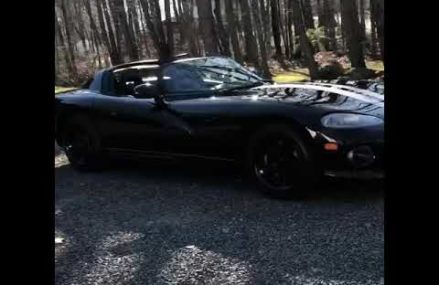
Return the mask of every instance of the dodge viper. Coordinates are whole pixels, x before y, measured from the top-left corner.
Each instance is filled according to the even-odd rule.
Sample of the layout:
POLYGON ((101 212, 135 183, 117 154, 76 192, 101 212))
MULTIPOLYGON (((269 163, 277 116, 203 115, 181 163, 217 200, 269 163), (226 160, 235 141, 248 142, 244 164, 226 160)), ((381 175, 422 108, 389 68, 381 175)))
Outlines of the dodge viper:
POLYGON ((384 93, 347 85, 313 82, 278 84, 265 80, 230 58, 219 56, 211 57, 179 58, 163 64, 157 60, 146 60, 114 66, 97 72, 82 88, 55 96, 55 118, 56 141, 64 149, 72 167, 81 171, 92 170, 104 167, 107 158, 117 154, 123 157, 221 161, 241 164, 262 191, 276 197, 295 197, 311 191, 321 176, 367 179, 379 179, 383 177, 384 113, 384 93))

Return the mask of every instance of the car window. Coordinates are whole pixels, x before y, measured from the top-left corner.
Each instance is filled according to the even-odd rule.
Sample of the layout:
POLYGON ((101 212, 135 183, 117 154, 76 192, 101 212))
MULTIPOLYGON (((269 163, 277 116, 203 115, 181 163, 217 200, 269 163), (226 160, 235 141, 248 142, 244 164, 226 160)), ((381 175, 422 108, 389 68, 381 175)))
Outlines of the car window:
POLYGON ((203 79, 203 75, 194 66, 185 64, 174 64, 165 68, 163 72, 163 82, 165 90, 170 93, 185 92, 197 91, 210 90, 210 84, 203 79))
POLYGON ((173 63, 164 68, 163 73, 163 87, 167 93, 215 91, 218 90, 230 90, 236 88, 241 88, 257 84, 263 84, 261 78, 246 69, 236 62, 231 59, 220 57, 204 57, 206 58, 188 59, 180 60, 173 63))
POLYGON ((126 96, 134 94, 134 88, 139 85, 146 83, 153 84, 157 84, 157 69, 151 68, 127 68, 129 69, 117 70, 113 73, 114 83, 114 87, 115 91, 118 96, 126 96))

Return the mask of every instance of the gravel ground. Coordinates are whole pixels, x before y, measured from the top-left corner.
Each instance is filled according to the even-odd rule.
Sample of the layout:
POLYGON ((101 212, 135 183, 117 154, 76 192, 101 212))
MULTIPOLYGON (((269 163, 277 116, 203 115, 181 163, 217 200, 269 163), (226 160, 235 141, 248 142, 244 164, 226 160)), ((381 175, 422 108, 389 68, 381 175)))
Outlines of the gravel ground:
POLYGON ((240 178, 233 169, 222 168, 173 166, 124 164, 100 173, 86 174, 73 171, 61 152, 55 158, 55 220, 56 224, 55 251, 55 284, 281 284, 338 285, 383 284, 384 269, 383 198, 381 187, 360 183, 329 181, 321 191, 306 201, 282 201, 269 199, 260 195, 240 178))

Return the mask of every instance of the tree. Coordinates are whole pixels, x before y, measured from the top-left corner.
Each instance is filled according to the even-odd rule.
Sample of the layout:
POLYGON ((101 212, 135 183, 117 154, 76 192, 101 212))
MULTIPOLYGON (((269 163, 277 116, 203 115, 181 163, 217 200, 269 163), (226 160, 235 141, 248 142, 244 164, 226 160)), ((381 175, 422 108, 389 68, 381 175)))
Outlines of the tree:
POLYGON ((328 37, 329 41, 329 49, 334 51, 337 50, 336 30, 336 22, 334 17, 334 13, 333 0, 323 0, 323 9, 324 23, 326 36, 328 37))
POLYGON ((135 42, 133 32, 130 27, 128 23, 128 17, 125 10, 124 5, 124 0, 110 0, 110 3, 113 3, 112 8, 114 20, 118 31, 123 33, 124 38, 125 42, 125 46, 127 50, 129 58, 131 61, 139 59, 139 54, 135 42))
POLYGON ((297 28, 296 33, 298 34, 299 38, 300 45, 303 52, 304 56, 309 72, 311 79, 315 79, 318 78, 318 66, 314 59, 314 55, 311 43, 308 38, 306 34, 306 30, 303 18, 303 14, 300 5, 299 0, 292 0, 293 17, 295 22, 295 27, 297 28))
POLYGON ((292 29, 294 21, 293 22, 292 4, 291 0, 287 0, 287 31, 289 43, 289 54, 287 55, 288 59, 291 59, 293 57, 294 47, 294 36, 293 29, 292 29))
POLYGON ((228 25, 233 52, 234 59, 241 63, 242 63, 243 59, 239 41, 237 25, 236 17, 235 16, 235 12, 233 8, 233 1, 235 0, 225 0, 225 7, 228 21, 228 25))
POLYGON ((371 6, 373 6, 373 13, 372 17, 375 22, 378 40, 378 43, 380 51, 381 58, 384 62, 384 1, 382 0, 371 0, 371 6))
POLYGON ((341 14, 340 21, 341 36, 342 42, 342 49, 345 50, 346 50, 346 24, 344 19, 342 15, 344 14, 343 9, 342 0, 339 0, 340 14, 341 14))
POLYGON ((290 58, 292 53, 290 47, 290 42, 288 30, 288 10, 287 5, 289 4, 284 2, 288 2, 288 0, 283 1, 279 1, 279 7, 281 12, 280 23, 280 28, 283 40, 285 52, 285 57, 290 58))
POLYGON ((265 43, 265 39, 262 27, 262 20, 260 19, 261 13, 261 8, 257 0, 254 4, 255 4, 253 11, 253 15, 255 20, 256 33, 258 37, 260 54, 261 54, 262 62, 261 60, 262 71, 264 75, 267 79, 271 78, 271 74, 269 70, 268 63, 268 59, 266 47, 265 43))
POLYGON ((321 73, 313 57, 316 50, 338 50, 347 51, 353 67, 365 67, 363 42, 370 42, 368 49, 373 57, 384 59, 384 0, 135 0, 55 0, 55 31, 56 79, 61 81, 71 79, 82 80, 84 75, 92 73, 96 67, 121 64, 124 60, 137 60, 143 56, 157 58, 163 62, 173 59, 176 52, 188 52, 193 56, 221 54, 234 57, 239 63, 249 63, 262 70, 265 76, 269 76, 269 63, 271 56, 279 60, 283 69, 288 68, 283 59, 302 59, 310 71, 311 77, 315 78, 321 73), (337 41, 341 26, 341 44, 337 41), (314 21, 314 15, 318 16, 318 26, 314 21), (370 25, 370 31, 366 34, 365 27, 370 25))
POLYGON ((94 18, 92 14, 91 5, 90 1, 83 1, 83 5, 84 5, 89 19, 90 29, 94 39, 95 47, 97 52, 98 58, 99 67, 101 67, 101 60, 100 51, 101 39, 98 31, 97 26, 94 20, 94 18))
POLYGON ((360 23, 361 31, 361 35, 364 41, 366 38, 366 31, 365 14, 365 1, 363 0, 358 0, 359 4, 359 13, 360 23))
POLYGON ((377 56, 377 45, 378 45, 377 41, 378 41, 377 37, 376 18, 375 5, 373 0, 370 0, 370 8, 371 32, 371 56, 374 58, 378 57, 377 56))
POLYGON ((217 33, 219 37, 220 48, 221 54, 228 56, 231 56, 228 31, 225 28, 223 22, 221 11, 221 1, 219 0, 215 0, 215 6, 214 11, 216 27, 217 27, 217 33))
POLYGON ((60 22, 60 18, 57 14, 57 12, 55 9, 55 30, 58 40, 58 42, 61 46, 63 52, 62 52, 64 56, 64 60, 67 68, 70 74, 75 74, 75 70, 70 58, 69 53, 67 49, 67 44, 63 34, 63 30, 60 22))
POLYGON ((346 34, 346 40, 348 51, 349 58, 351 62, 352 67, 357 68, 364 68, 366 67, 364 59, 363 48, 361 42, 361 27, 359 22, 357 4, 356 6, 356 1, 348 0, 341 0, 342 8, 342 17, 346 34))
POLYGON ((77 71, 75 58, 74 45, 73 39, 71 33, 71 31, 69 27, 71 23, 67 10, 66 0, 61 0, 60 6, 62 14, 62 17, 64 21, 65 25, 65 33, 66 37, 67 47, 69 58, 69 68, 73 76, 76 77, 77 75, 77 71))
POLYGON ((155 48, 159 56, 159 61, 164 62, 168 61, 173 57, 172 51, 167 41, 164 31, 161 19, 161 15, 160 6, 158 0, 140 0, 140 1, 148 29, 152 39, 155 48))
POLYGON ((121 59, 123 58, 123 54, 124 46, 122 42, 122 36, 124 32, 123 31, 121 25, 121 19, 120 19, 118 10, 123 9, 123 7, 118 7, 119 3, 115 1, 121 1, 119 0, 101 0, 108 3, 106 3, 106 10, 108 13, 108 23, 109 25, 113 24, 115 40, 117 48, 121 57, 121 59))
POLYGON ((122 61, 121 55, 118 48, 114 34, 114 31, 111 22, 110 15, 105 0, 97 0, 96 3, 98 14, 98 18, 100 26, 102 37, 103 38, 108 50, 112 64, 115 65, 120 64, 122 61))
POLYGON ((166 40, 170 54, 174 54, 174 36, 172 23, 171 14, 170 0, 164 0, 165 15, 166 29, 167 40, 166 40))
MULTIPOLYGON (((73 27, 80 39, 84 50, 87 54, 88 50, 87 43, 87 33, 84 26, 83 14, 82 13, 79 1, 73 1, 72 3, 72 7, 71 7, 73 11, 70 11, 70 14, 73 14, 75 21, 73 21, 73 27)), ((89 43, 90 45, 90 40, 89 43)))
POLYGON ((198 12, 199 24, 202 38, 204 45, 204 50, 206 55, 213 55, 219 53, 219 46, 217 36, 214 25, 214 18, 212 12, 212 8, 211 1, 201 0, 196 0, 198 12))
POLYGON ((246 56, 248 61, 253 63, 257 67, 259 67, 259 64, 257 50, 258 46, 257 45, 256 39, 253 33, 253 26, 250 6, 248 0, 240 0, 242 15, 244 31, 245 46, 246 56))
POLYGON ((139 13, 137 8, 136 0, 126 0, 127 6, 127 10, 128 22, 131 32, 132 30, 132 35, 133 43, 135 46, 135 48, 138 52, 138 58, 142 57, 141 38, 141 31, 140 26, 139 13))
POLYGON ((259 0, 260 14, 261 14, 262 22, 263 29, 266 47, 269 56, 271 53, 271 32, 270 19, 271 18, 266 15, 270 15, 270 5, 269 0, 259 0))
POLYGON ((324 9, 322 5, 322 0, 316 0, 317 9, 318 21, 318 26, 325 26, 326 21, 325 20, 324 9))
POLYGON ((310 0, 301 0, 300 6, 301 6, 304 22, 306 29, 314 29, 315 27, 314 23, 313 14, 312 8, 310 0))
POLYGON ((275 47, 276 52, 275 55, 277 59, 281 59, 283 54, 281 44, 280 23, 279 16, 280 15, 279 11, 278 2, 277 0, 269 0, 270 2, 271 9, 272 29, 273 36, 275 47))

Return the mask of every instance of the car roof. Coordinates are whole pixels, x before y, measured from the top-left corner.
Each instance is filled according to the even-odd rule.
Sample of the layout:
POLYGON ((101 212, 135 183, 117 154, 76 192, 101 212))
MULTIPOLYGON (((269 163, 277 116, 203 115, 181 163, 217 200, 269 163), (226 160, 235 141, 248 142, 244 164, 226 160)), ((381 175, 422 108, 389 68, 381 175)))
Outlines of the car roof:
MULTIPOLYGON (((159 59, 149 59, 145 60, 135 61, 132 62, 116 65, 105 70, 110 71, 111 71, 128 68, 132 67, 143 66, 147 67, 148 66, 154 67, 158 67, 161 63, 159 59)), ((181 62, 194 60, 204 58, 208 58, 206 57, 187 57, 186 58, 187 54, 180 54, 175 56, 172 60, 168 61, 169 62, 181 62)))

